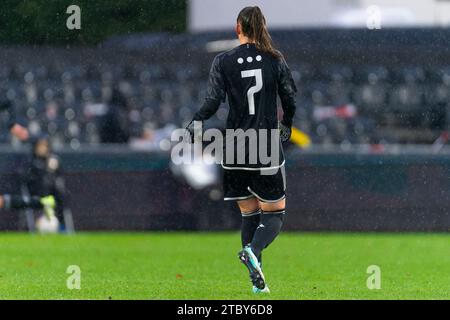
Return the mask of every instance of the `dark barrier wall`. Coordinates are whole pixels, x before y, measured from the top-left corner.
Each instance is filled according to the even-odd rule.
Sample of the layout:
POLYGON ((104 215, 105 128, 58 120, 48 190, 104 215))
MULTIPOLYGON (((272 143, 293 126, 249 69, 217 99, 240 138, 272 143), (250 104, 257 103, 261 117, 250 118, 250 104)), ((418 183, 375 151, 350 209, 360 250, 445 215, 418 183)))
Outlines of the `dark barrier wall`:
MULTIPOLYGON (((318 153, 298 153, 288 155, 287 171, 288 177, 288 214, 285 228, 299 230, 431 230, 446 231, 450 229, 450 154, 430 154, 426 152, 410 152, 402 155, 322 152, 318 153)), ((76 227, 80 230, 155 230, 178 229, 200 230, 233 229, 239 227, 240 217, 234 203, 226 203, 211 196, 212 192, 217 186, 194 192, 182 179, 173 175, 169 167, 169 155, 154 153, 107 150, 100 152, 85 151, 77 152, 61 152, 61 158, 66 170, 66 182, 76 227)), ((19 189, 16 172, 27 157, 23 152, 4 152, 0 154, 1 192, 13 192, 19 189)), ((24 229, 23 213, 2 211, 0 215, 0 230, 24 229)))
POLYGON ((322 154, 318 155, 304 155, 292 160, 288 169, 288 185, 289 209, 288 224, 290 228, 305 230, 365 230, 369 231, 384 230, 433 230, 446 231, 450 230, 450 155, 412 154, 405 155, 322 154))
MULTIPOLYGON (((169 167, 169 154, 138 152, 113 147, 97 151, 63 152, 59 153, 64 170, 69 205, 73 213, 75 227, 79 230, 151 230, 182 229, 186 230, 209 229, 227 229, 236 228, 240 222, 239 217, 231 208, 233 204, 225 204, 221 201, 210 200, 210 189, 195 192, 184 180, 174 176, 169 167)), ((7 150, 0 150, 0 193, 20 193, 19 173, 26 164, 28 157, 26 152, 12 152, 7 150)), ((26 228, 24 213, 0 211, 0 230, 14 230, 26 228)))

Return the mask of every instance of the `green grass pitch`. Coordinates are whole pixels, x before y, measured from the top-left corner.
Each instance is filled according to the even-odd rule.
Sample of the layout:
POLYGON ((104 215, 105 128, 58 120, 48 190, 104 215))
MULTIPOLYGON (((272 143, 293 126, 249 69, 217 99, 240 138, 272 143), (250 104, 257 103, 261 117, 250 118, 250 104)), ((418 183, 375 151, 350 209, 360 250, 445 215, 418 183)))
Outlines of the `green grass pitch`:
POLYGON ((82 233, 72 236, 57 235, 47 236, 12 233, 0 233, 0 299, 450 299, 450 257, 449 252, 450 234, 423 234, 283 233, 276 242, 265 251, 263 259, 266 279, 272 291, 271 295, 257 296, 251 294, 247 271, 239 262, 236 255, 240 242, 238 233, 82 233), (69 276, 66 272, 69 265, 78 265, 81 269, 81 290, 69 290, 65 283, 69 276), (381 267, 381 290, 368 290, 366 283, 368 277, 367 268, 370 264, 381 267))

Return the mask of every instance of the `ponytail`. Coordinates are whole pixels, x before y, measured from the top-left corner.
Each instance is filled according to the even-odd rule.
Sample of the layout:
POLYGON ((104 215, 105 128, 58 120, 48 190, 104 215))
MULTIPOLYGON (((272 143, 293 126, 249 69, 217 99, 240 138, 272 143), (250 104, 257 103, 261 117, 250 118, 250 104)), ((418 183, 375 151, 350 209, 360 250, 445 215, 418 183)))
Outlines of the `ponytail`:
POLYGON ((261 10, 257 5, 252 7, 246 7, 240 11, 238 16, 237 21, 241 25, 243 34, 253 41, 254 41, 257 48, 258 49, 271 55, 278 58, 282 57, 281 53, 274 47, 271 37, 267 29, 266 25, 266 21, 264 16, 261 10))

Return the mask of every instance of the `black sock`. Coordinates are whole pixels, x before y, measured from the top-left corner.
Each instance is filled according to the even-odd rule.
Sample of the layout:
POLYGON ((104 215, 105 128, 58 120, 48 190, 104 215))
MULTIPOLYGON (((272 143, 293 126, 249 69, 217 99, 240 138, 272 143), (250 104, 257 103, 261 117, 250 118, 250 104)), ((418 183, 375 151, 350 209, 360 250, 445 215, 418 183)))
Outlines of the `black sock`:
MULTIPOLYGON (((244 248, 245 246, 250 245, 254 236, 255 232, 257 228, 260 223, 261 215, 261 210, 259 209, 251 213, 245 213, 247 214, 242 213, 241 235, 241 239, 242 247, 244 248)), ((257 256, 257 257, 261 265, 262 261, 262 257, 261 255, 257 256)))
POLYGON ((24 209, 28 208, 35 209, 42 209, 43 207, 40 201, 40 198, 35 196, 29 197, 22 196, 18 195, 3 195, 4 203, 4 208, 7 209, 24 209))
POLYGON ((255 255, 258 256, 261 254, 262 250, 271 244, 278 235, 280 233, 283 222, 283 216, 286 210, 279 210, 281 211, 269 212, 262 212, 260 224, 255 232, 251 245, 252 250, 255 255))
POLYGON ((254 234, 260 222, 260 217, 261 213, 260 209, 250 213, 242 213, 241 236, 241 240, 242 246, 243 248, 251 243, 254 236, 254 234))

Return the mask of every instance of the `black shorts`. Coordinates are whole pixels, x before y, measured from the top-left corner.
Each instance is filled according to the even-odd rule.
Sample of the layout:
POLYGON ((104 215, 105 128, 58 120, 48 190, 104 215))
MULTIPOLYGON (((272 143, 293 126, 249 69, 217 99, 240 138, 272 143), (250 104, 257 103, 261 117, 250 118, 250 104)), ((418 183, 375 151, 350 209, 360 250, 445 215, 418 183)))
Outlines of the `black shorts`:
POLYGON ((272 170, 271 174, 262 174, 261 170, 224 169, 224 178, 223 182, 224 188, 224 200, 243 200, 255 197, 261 201, 266 202, 276 202, 285 198, 286 181, 285 174, 285 169, 282 165, 279 169, 272 170))

